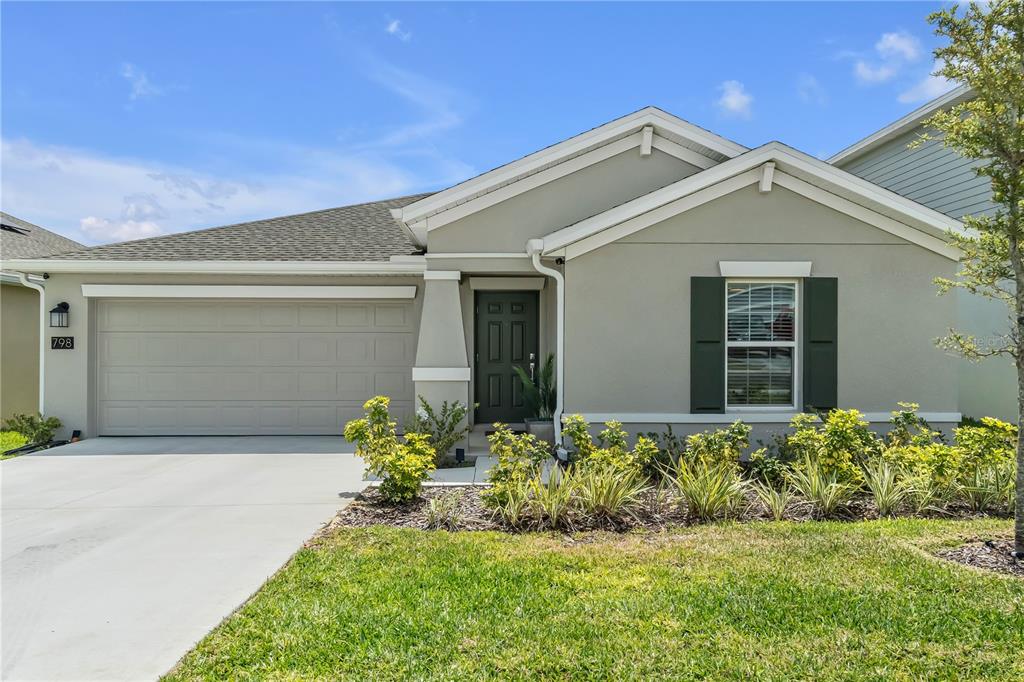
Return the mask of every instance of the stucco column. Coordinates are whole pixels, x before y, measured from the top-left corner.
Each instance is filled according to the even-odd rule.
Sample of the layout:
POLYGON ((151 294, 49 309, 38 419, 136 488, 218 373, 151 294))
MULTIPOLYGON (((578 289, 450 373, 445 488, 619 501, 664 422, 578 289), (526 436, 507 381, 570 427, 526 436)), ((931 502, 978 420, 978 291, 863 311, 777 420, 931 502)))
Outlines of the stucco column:
POLYGON ((417 396, 421 395, 433 406, 439 406, 444 401, 456 401, 469 404, 469 391, 470 373, 460 297, 459 282, 461 275, 459 271, 428 271, 424 272, 424 291, 415 366, 413 370, 413 379, 417 396))

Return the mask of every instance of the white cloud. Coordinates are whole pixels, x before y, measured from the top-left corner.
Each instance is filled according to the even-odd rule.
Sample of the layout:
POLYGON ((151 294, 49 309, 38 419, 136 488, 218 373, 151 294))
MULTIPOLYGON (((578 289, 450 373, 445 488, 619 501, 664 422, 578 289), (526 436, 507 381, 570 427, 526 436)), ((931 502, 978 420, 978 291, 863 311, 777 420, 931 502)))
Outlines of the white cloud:
POLYGON ((873 66, 862 60, 855 62, 854 71, 855 76, 860 83, 867 84, 882 83, 890 80, 897 75, 897 67, 890 65, 885 65, 873 66))
POLYGON ((403 42, 408 42, 412 36, 411 32, 403 30, 401 24, 400 20, 394 19, 390 19, 386 25, 385 30, 388 34, 396 37, 403 42))
POLYGON ((912 86, 899 94, 898 99, 901 103, 917 103, 931 100, 955 88, 957 84, 940 75, 935 75, 942 66, 941 62, 937 61, 933 64, 932 72, 912 86))
POLYGON ((744 86, 741 82, 734 80, 726 80, 718 88, 722 93, 716 103, 724 115, 745 118, 750 118, 752 114, 751 107, 754 97, 746 91, 744 86))
POLYGON ((227 159, 249 153, 255 166, 281 169, 270 174, 244 171, 228 175, 212 175, 193 168, 173 166, 156 161, 110 157, 85 150, 35 144, 25 139, 0 141, 2 209, 86 243, 102 243, 303 212, 405 194, 455 182, 473 174, 473 169, 450 159, 426 157, 398 162, 380 154, 309 148, 275 141, 209 136, 200 143, 227 159))
POLYGON ((797 82, 797 91, 801 101, 822 106, 827 103, 827 95, 823 87, 813 75, 807 73, 803 73, 799 75, 797 82))
POLYGON ((915 61, 920 58, 922 51, 921 45, 917 38, 904 31, 884 33, 874 46, 880 57, 892 59, 901 59, 907 61, 915 61))
POLYGON ((145 72, 133 64, 129 63, 124 63, 121 68, 120 75, 131 84, 130 100, 135 100, 158 96, 165 94, 165 89, 151 82, 145 72))
POLYGON ((848 52, 844 55, 856 58, 853 70, 854 76, 859 83, 866 85, 888 82, 900 74, 908 64, 918 61, 924 53, 920 41, 914 36, 905 31, 884 32, 874 45, 876 60, 871 62, 865 55, 848 52))
POLYGON ((148 237, 159 236, 163 232, 157 223, 150 221, 139 221, 131 220, 113 221, 93 216, 88 216, 80 220, 80 227, 82 232, 94 240, 102 242, 113 241, 123 241, 139 239, 148 237))

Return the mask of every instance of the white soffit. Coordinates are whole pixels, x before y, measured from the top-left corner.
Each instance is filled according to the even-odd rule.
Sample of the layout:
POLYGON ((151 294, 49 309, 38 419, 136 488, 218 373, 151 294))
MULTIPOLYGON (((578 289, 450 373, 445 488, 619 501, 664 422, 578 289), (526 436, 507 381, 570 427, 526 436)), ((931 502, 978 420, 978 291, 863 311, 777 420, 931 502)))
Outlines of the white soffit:
POLYGON ((296 285, 292 286, 258 285, 164 285, 142 284, 121 285, 99 284, 81 284, 82 296, 89 298, 181 298, 204 299, 413 299, 416 294, 416 286, 336 286, 296 285))
POLYGON ((803 278, 811 276, 812 262, 808 261, 797 262, 793 261, 719 261, 720 274, 724 277, 753 277, 760 278, 783 277, 803 278))
POLYGON ((946 232, 964 230, 960 222, 780 143, 772 142, 694 175, 548 235, 544 239, 544 253, 548 256, 565 248, 566 259, 575 257, 750 184, 763 182, 763 164, 773 163, 772 182, 954 260, 959 258, 959 251, 945 240, 946 232))
MULTIPOLYGON (((401 208, 401 220, 415 232, 416 224, 430 217, 514 183, 518 185, 522 179, 533 174, 556 167, 576 157, 592 153, 612 143, 627 144, 624 148, 615 153, 642 146, 645 127, 652 127, 651 146, 703 168, 743 153, 747 148, 696 126, 654 107, 648 107, 551 146, 401 208), (629 143, 621 143, 622 138, 629 138, 629 143)), ((428 223, 428 230, 444 224, 438 218, 428 223)), ((588 165, 596 162, 597 156, 590 156, 588 165)))

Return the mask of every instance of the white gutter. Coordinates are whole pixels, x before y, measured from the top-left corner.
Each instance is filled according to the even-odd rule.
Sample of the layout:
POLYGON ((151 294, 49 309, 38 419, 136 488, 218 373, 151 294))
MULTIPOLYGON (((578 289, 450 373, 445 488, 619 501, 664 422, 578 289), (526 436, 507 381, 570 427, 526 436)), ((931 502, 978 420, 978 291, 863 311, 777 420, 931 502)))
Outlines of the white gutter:
POLYGON ((39 350, 38 409, 39 415, 44 413, 46 340, 46 319, 47 315, 45 295, 45 289, 41 284, 31 281, 26 273, 18 272, 16 274, 21 284, 38 292, 40 301, 39 324, 40 346, 39 350))
POLYGON ((356 274, 371 275, 420 274, 425 270, 426 262, 423 258, 413 261, 393 261, 385 262, 365 261, 361 262, 335 261, 103 261, 60 259, 16 259, 0 261, 4 268, 52 273, 78 273, 185 274, 249 274, 290 275, 333 275, 356 274))
POLYGON ((540 259, 544 246, 544 239, 529 239, 526 245, 526 253, 531 259, 534 268, 540 273, 552 277, 556 285, 556 405, 553 417, 553 422, 556 446, 562 448, 562 416, 564 408, 564 321, 565 317, 564 292, 564 277, 562 273, 555 269, 542 265, 540 259))

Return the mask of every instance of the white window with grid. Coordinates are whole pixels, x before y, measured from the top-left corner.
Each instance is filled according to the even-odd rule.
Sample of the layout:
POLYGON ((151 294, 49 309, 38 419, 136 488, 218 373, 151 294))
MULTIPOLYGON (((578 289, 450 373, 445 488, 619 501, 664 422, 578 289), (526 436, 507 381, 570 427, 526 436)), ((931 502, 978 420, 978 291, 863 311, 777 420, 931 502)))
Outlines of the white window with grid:
POLYGON ((794 410, 798 404, 798 304, 799 288, 797 280, 726 280, 726 408, 732 410, 794 410))

